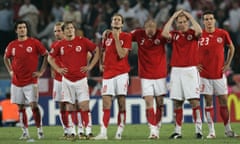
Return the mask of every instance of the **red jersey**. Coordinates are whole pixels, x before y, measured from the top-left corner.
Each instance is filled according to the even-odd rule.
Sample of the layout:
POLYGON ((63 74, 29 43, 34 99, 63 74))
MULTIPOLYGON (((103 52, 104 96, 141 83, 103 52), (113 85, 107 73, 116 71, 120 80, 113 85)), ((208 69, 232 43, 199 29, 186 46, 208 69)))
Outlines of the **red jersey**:
MULTIPOLYGON (((105 50, 104 68, 103 77, 104 79, 108 79, 118 75, 120 74, 127 73, 130 71, 130 67, 128 61, 128 55, 127 55, 123 58, 119 58, 119 56, 118 56, 115 44, 115 41, 111 33, 110 33, 107 39, 103 40, 103 47, 105 50)), ((130 34, 123 32, 121 32, 119 36, 120 41, 123 48, 131 49, 131 45, 132 39, 130 34)))
POLYGON ((161 36, 161 30, 157 30, 155 35, 151 38, 150 38, 146 35, 145 30, 139 29, 131 32, 133 41, 136 41, 138 45, 138 71, 139 77, 143 78, 152 79, 157 79, 162 78, 167 76, 166 53, 165 50, 166 39, 161 36))
POLYGON ((222 78, 223 73, 222 69, 224 65, 224 46, 226 45, 230 45, 232 42, 228 33, 228 32, 222 29, 218 29, 218 27, 213 33, 209 33, 204 30, 203 31, 202 35, 199 41, 200 53, 200 63, 203 67, 203 69, 201 73, 200 74, 201 77, 212 79, 217 79, 222 78))
POLYGON ((12 83, 17 86, 24 86, 29 84, 33 84, 37 83, 37 78, 32 76, 33 72, 34 72, 38 71, 38 67, 39 55, 43 55, 42 56, 47 54, 47 50, 46 49, 37 39, 33 38, 27 38, 27 39, 23 41, 15 40, 9 43, 9 44, 6 49, 5 54, 6 58, 11 58, 11 62, 13 73, 12 83))
MULTIPOLYGON (((54 78, 55 80, 62 81, 62 75, 60 74, 55 70, 54 71, 55 77, 54 78)), ((61 67, 62 65, 61 60, 60 62, 60 57, 56 57, 55 59, 55 63, 61 67)), ((51 48, 54 49, 58 43, 60 41, 56 41, 51 44, 51 48)))
POLYGON ((96 45, 88 39, 83 37, 75 37, 74 39, 69 41, 64 39, 58 42, 54 49, 51 50, 50 55, 54 57, 55 58, 60 57, 60 61, 62 62, 62 66, 60 66, 68 69, 68 72, 63 76, 65 77, 69 80, 74 82, 83 78, 86 77, 86 73, 83 73, 80 71, 81 67, 86 66, 87 66, 87 54, 89 51, 92 52, 96 49, 96 45))
POLYGON ((172 44, 172 49, 171 62, 171 66, 180 67, 197 66, 199 58, 198 57, 199 53, 198 52, 199 49, 198 44, 198 37, 195 36, 195 31, 191 29, 188 30, 188 31, 181 33, 183 32, 173 31, 171 32, 172 38, 171 40, 172 44))

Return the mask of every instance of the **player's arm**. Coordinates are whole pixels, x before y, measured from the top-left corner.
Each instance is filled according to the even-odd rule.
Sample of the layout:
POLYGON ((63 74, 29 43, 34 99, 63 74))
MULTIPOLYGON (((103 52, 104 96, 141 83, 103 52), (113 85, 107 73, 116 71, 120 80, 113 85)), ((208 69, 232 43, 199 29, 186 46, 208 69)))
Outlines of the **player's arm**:
POLYGON ((173 14, 165 25, 162 32, 162 36, 169 40, 170 38, 171 40, 171 37, 170 30, 174 21, 180 13, 182 13, 183 10, 178 10, 180 11, 177 11, 173 14))
POLYGON ((233 44, 232 42, 229 46, 228 44, 228 50, 229 48, 226 60, 224 66, 224 71, 228 70, 230 67, 231 62, 233 58, 235 50, 235 48, 233 44))
POLYGON ((95 66, 99 59, 99 47, 97 46, 95 50, 93 58, 87 67, 83 67, 81 68, 81 72, 86 72, 92 70, 93 67, 95 66))
POLYGON ((48 64, 47 60, 48 54, 47 52, 43 57, 43 59, 41 67, 39 71, 33 73, 33 77, 41 77, 44 73, 47 67, 47 62, 48 64))
POLYGON ((4 55, 4 63, 11 77, 13 76, 13 73, 11 65, 11 59, 6 57, 6 55, 4 55))
POLYGON ((54 57, 49 54, 47 58, 48 62, 54 70, 55 70, 62 75, 66 74, 68 72, 67 68, 61 68, 56 64, 55 59, 54 57))
POLYGON ((192 24, 192 26, 195 31, 195 36, 197 37, 201 36, 202 32, 202 28, 201 27, 198 23, 192 16, 191 14, 185 11, 182 12, 188 17, 188 18, 192 24))
POLYGON ((128 53, 128 49, 127 48, 123 48, 121 45, 120 39, 119 38, 120 32, 114 29, 112 31, 113 37, 115 41, 115 45, 116 47, 117 53, 120 59, 124 58, 128 53))

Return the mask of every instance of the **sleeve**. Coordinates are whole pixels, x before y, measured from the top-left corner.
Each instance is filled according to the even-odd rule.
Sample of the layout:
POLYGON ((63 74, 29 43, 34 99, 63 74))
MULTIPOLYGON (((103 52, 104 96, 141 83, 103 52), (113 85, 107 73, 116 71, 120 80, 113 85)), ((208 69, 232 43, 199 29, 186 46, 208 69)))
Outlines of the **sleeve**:
POLYGON ((10 43, 5 50, 5 56, 8 58, 12 56, 11 49, 11 43, 10 43))
POLYGON ((96 48, 96 44, 89 40, 90 39, 85 38, 85 39, 87 46, 88 51, 89 51, 93 52, 96 48))
POLYGON ((132 30, 130 33, 132 37, 132 41, 136 41, 136 37, 137 33, 136 35, 137 31, 138 30, 132 30))
POLYGON ((36 46, 38 50, 39 53, 41 53, 39 54, 43 56, 47 54, 48 53, 46 48, 45 48, 41 42, 35 39, 36 46))
POLYGON ((129 34, 127 33, 124 38, 123 47, 123 48, 127 48, 127 49, 131 50, 132 44, 132 38, 131 34, 129 34))
POLYGON ((232 42, 232 41, 228 32, 224 30, 225 39, 225 43, 226 45, 230 45, 232 42))

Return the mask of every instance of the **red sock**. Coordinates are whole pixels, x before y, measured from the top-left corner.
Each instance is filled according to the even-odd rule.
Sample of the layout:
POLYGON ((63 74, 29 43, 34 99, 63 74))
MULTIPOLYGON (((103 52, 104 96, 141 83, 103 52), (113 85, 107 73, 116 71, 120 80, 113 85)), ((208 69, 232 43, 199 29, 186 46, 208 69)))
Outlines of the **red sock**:
POLYGON ((192 108, 193 119, 195 124, 197 122, 197 118, 199 118, 200 121, 201 117, 201 111, 200 106, 196 106, 198 107, 192 108))
MULTIPOLYGON (((28 128, 28 122, 26 113, 25 109, 21 109, 23 110, 19 110, 19 114, 22 114, 22 121, 25 128, 28 128)), ((21 118, 21 117, 20 116, 20 118, 21 118)))
POLYGON ((155 116, 156 120, 156 124, 159 124, 157 123, 161 122, 162 116, 162 106, 160 106, 156 108, 156 112, 155 116))
POLYGON ((110 109, 103 109, 103 123, 106 128, 107 128, 109 123, 110 117, 110 109))
POLYGON ((150 109, 146 109, 146 116, 148 123, 155 126, 156 124, 156 120, 154 112, 154 109, 152 108, 148 108, 150 109))
POLYGON ((220 114, 223 120, 225 126, 229 121, 229 114, 228 107, 226 106, 220 106, 220 114))
POLYGON ((72 117, 73 124, 77 126, 78 124, 77 112, 76 111, 72 111, 71 114, 71 119, 72 117))
POLYGON ((81 112, 82 122, 84 127, 88 127, 87 126, 89 122, 89 115, 88 117, 89 110, 85 111, 81 111, 83 110, 79 111, 81 112))
POLYGON ((66 115, 66 111, 65 110, 61 110, 60 112, 61 116, 60 114, 64 127, 66 127, 68 126, 64 124, 66 124, 66 120, 67 116, 66 115))
POLYGON ((125 125, 126 119, 126 111, 125 111, 120 112, 119 110, 118 115, 118 119, 117 123, 119 126, 122 122, 123 125, 125 125))
POLYGON ((33 109, 32 108, 33 115, 33 119, 34 117, 36 127, 40 127, 41 125, 41 117, 40 112, 38 107, 37 107, 33 109))
POLYGON ((178 108, 180 109, 176 109, 174 110, 175 114, 176 123, 178 126, 182 126, 183 112, 182 108, 178 108))
POLYGON ((67 129, 69 126, 69 121, 68 117, 69 113, 68 111, 61 111, 63 112, 62 117, 63 124, 64 124, 67 129))

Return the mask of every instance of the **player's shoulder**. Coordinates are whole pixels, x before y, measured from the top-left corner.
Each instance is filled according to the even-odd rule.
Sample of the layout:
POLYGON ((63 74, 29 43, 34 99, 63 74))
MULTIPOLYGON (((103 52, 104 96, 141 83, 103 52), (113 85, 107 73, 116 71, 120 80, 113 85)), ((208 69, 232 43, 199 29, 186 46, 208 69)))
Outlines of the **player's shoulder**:
POLYGON ((224 29, 220 28, 216 28, 216 32, 219 33, 225 33, 223 34, 229 33, 224 29))
POLYGON ((121 36, 124 37, 129 38, 133 37, 131 35, 131 33, 125 32, 121 32, 121 36))

